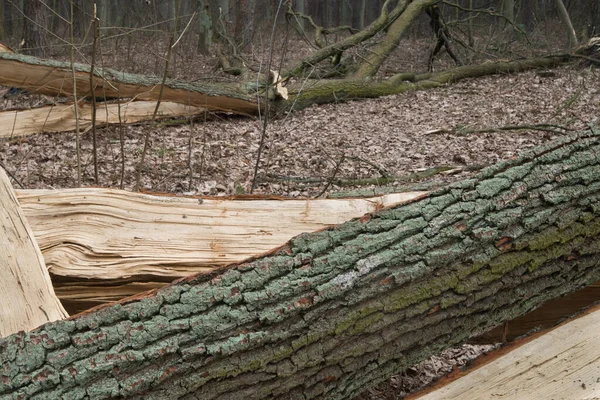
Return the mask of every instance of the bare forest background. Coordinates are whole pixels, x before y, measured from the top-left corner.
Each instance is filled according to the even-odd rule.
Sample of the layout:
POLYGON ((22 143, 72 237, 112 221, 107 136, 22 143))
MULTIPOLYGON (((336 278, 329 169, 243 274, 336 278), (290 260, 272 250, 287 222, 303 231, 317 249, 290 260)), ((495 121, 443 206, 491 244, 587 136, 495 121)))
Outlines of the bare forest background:
MULTIPOLYGON (((296 85, 297 97, 276 110, 280 113, 267 125, 264 112, 247 119, 213 111, 168 122, 102 127, 102 134, 83 132, 76 146, 72 132, 5 140, 0 160, 23 187, 41 188, 92 185, 194 194, 272 193, 291 196, 313 196, 351 186, 397 182, 399 175, 411 180, 425 170, 437 175, 441 168, 477 168, 540 142, 545 136, 536 135, 529 141, 507 139, 490 147, 486 140, 466 151, 459 137, 445 137, 453 143, 418 135, 426 131, 443 127, 476 129, 499 125, 532 124, 530 108, 541 109, 529 102, 501 106, 503 114, 485 121, 473 121, 474 107, 490 106, 490 93, 499 89, 485 89, 486 80, 472 85, 483 97, 456 98, 456 92, 431 91, 431 95, 412 94, 404 97, 330 109, 324 106, 288 115, 289 110, 303 108, 315 103, 340 103, 339 90, 334 88, 320 100, 317 95, 302 104, 301 91, 332 78, 357 77, 368 83, 396 76, 402 82, 408 74, 442 71, 460 65, 483 64, 567 52, 600 32, 600 2, 593 0, 470 0, 428 1, 434 6, 409 18, 407 31, 393 35, 384 25, 341 51, 328 51, 332 45, 368 32, 385 13, 403 9, 412 2, 375 0, 282 1, 272 0, 133 0, 0 0, 0 41, 18 52, 48 59, 72 61, 153 77, 196 83, 207 82, 233 84, 262 104, 258 71, 273 70, 285 76, 285 84, 296 85), (395 35, 403 40, 370 70, 368 65, 385 41, 395 35), (457 99, 452 113, 439 109, 439 98, 457 99), (417 108, 394 113, 394 119, 384 113, 405 104, 417 108), (500 121, 499 117, 517 113, 524 118, 500 121), (375 117, 362 115, 370 108, 375 117), (510 151, 497 149, 509 143, 510 151), (433 118, 432 110, 443 114, 433 118), (407 121, 395 119, 402 114, 407 121)), ((559 122, 569 129, 581 128, 582 120, 571 116, 555 121, 585 96, 575 78, 559 75, 547 97, 560 96, 544 123, 559 122), (576 82, 566 90, 562 79, 576 82)), ((20 110, 52 104, 58 99, 37 94, 34 89, 13 97, 14 90, 6 86, 2 110, 20 110)), ((396 93, 391 92, 359 94, 348 98, 378 97, 396 93)), ((489 81, 500 88, 507 84, 489 81)))

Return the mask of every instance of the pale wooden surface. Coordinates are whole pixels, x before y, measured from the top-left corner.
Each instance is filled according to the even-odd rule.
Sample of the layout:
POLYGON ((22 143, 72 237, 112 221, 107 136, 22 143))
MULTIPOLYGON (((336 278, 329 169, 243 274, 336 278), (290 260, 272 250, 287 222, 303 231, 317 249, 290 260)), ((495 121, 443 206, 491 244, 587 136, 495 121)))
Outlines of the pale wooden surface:
POLYGON ((426 395, 417 398, 421 400, 448 400, 452 399, 485 400, 491 399, 514 400, 542 399, 567 400, 583 400, 600 399, 600 309, 596 307, 595 311, 567 323, 515 349, 493 361, 426 395))
POLYGON ((422 195, 424 192, 394 194, 368 199, 266 200, 228 200, 154 196, 110 189, 85 188, 56 190, 18 190, 17 195, 44 256, 47 266, 52 273, 60 276, 99 279, 117 279, 147 275, 174 278, 206 271, 264 253, 284 244, 297 234, 318 230, 422 195))
POLYGON ((0 337, 4 337, 22 330, 30 330, 44 323, 64 318, 68 316, 54 293, 51 280, 45 266, 42 256, 16 198, 10 182, 4 170, 0 168, 0 309, 0 337))
MULTIPOLYGON (((45 132, 62 132, 76 130, 76 122, 74 108, 74 104, 65 103, 24 110, 0 111, 0 124, 3 128, 0 132, 0 138, 11 138, 45 132)), ((119 105, 115 103, 102 103, 97 106, 96 122, 97 126, 102 126, 107 124, 134 123, 151 119, 156 106, 156 102, 150 101, 138 101, 134 102, 123 102, 120 106, 121 119, 119 119, 119 105)), ((206 109, 169 102, 161 102, 157 115, 158 118, 166 118, 196 115, 203 113, 206 109)), ((88 103, 81 103, 79 107, 79 128, 86 131, 92 127, 92 106, 88 103)))

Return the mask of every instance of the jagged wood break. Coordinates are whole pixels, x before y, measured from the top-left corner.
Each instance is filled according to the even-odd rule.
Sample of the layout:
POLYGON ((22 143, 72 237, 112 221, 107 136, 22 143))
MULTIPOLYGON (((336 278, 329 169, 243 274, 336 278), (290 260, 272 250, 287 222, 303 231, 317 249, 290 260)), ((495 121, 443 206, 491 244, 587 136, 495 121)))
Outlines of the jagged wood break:
POLYGON ((446 347, 456 345, 544 302, 600 279, 600 132, 589 132, 565 138, 484 170, 477 178, 454 184, 421 200, 393 208, 316 233, 301 235, 275 253, 209 274, 186 278, 158 291, 43 326, 32 332, 14 335, 0 342, 0 393, 10 398, 62 399, 124 397, 150 399, 185 398, 220 399, 347 399, 390 375, 416 363, 446 347))

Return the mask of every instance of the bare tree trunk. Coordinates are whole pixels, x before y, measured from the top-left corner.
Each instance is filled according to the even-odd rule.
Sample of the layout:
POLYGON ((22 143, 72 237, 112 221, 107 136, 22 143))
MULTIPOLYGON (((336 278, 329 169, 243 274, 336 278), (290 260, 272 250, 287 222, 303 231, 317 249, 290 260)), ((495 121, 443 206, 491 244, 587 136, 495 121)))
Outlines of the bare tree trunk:
POLYGON ((2 0, 0 0, 0 41, 4 42, 5 41, 4 32, 4 24, 5 16, 4 5, 4 1, 2 0))
POLYGON ((569 39, 569 48, 572 49, 578 44, 577 36, 575 30, 572 25, 570 17, 566 8, 562 0, 554 0, 559 13, 559 15, 563 24, 567 30, 567 34, 569 39))
POLYGON ((512 24, 515 20, 514 16, 515 4, 515 0, 502 0, 502 13, 512 24))
POLYGON ((46 23, 46 8, 43 2, 44 0, 30 0, 24 2, 24 16, 23 45, 23 53, 43 57, 45 56, 46 46, 46 37, 47 35, 45 31, 46 23))
POLYGON ((212 43, 212 36, 213 34, 212 29, 213 21, 211 21, 209 9, 209 5, 207 0, 197 0, 198 36, 199 34, 198 40, 197 49, 200 54, 208 55, 210 47, 212 43))
POLYGON ((235 39, 240 49, 244 49, 252 40, 254 34, 255 14, 256 0, 240 0, 235 3, 236 10, 235 17, 235 39))
POLYGON ((536 16, 536 0, 522 0, 521 15, 521 21, 525 28, 527 32, 532 32, 535 26, 536 16))
POLYGON ((161 289, 41 327, 29 333, 18 333, 0 341, 0 395, 16 397, 32 393, 43 399, 74 397, 153 399, 171 398, 234 399, 349 399, 374 384, 434 354, 533 309, 545 301, 573 291, 600 278, 600 132, 587 132, 565 138, 484 170, 477 178, 457 183, 412 203, 384 210, 320 232, 299 236, 272 253, 210 274, 186 278, 161 289))

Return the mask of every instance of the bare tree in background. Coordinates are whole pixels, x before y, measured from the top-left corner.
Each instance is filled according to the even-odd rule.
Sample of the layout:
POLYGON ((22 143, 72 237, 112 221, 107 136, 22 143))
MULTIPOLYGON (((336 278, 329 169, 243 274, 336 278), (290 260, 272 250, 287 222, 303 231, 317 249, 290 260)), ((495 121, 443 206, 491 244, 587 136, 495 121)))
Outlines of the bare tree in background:
POLYGON ((46 40, 46 35, 43 28, 46 26, 46 5, 44 4, 44 0, 29 0, 24 2, 24 15, 23 38, 23 53, 43 57, 45 56, 46 40))

